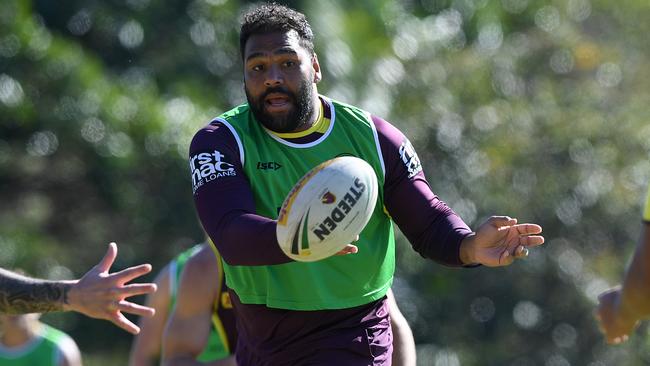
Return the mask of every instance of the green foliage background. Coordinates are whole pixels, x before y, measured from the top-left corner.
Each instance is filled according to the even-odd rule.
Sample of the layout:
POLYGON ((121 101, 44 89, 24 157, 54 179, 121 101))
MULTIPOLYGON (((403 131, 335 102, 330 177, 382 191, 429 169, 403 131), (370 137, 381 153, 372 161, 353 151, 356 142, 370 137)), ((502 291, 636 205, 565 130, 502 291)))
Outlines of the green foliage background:
MULTIPOLYGON (((393 122, 410 137, 418 151, 432 188, 474 227, 492 214, 506 214, 543 225, 547 244, 508 268, 447 269, 420 258, 400 236, 395 290, 399 304, 413 327, 421 365, 451 366, 462 365, 641 365, 650 363, 650 346, 645 326, 623 347, 606 347, 592 316, 597 293, 618 282, 639 234, 641 205, 650 174, 650 127, 647 108, 650 103, 650 3, 644 0, 457 0, 281 1, 306 13, 315 31, 318 55, 325 73, 320 92, 365 108, 393 122)), ((77 278, 100 259, 109 240, 119 242, 116 270, 147 261, 159 269, 178 252, 203 238, 192 205, 186 154, 192 134, 215 115, 244 100, 237 36, 239 14, 250 4, 233 0, 136 0, 90 1, 4 0, 0 14, 0 266, 25 269, 31 275, 54 278, 77 278)), ((131 337, 110 324, 71 314, 54 314, 43 318, 71 334, 79 342, 87 365, 125 364, 131 337)))

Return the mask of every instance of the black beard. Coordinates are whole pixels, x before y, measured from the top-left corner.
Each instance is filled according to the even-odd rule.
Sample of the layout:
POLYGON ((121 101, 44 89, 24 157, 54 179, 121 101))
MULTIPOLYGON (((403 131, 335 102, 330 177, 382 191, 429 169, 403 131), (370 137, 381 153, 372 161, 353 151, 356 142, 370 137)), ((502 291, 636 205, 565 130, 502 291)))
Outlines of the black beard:
POLYGON ((293 93, 281 86, 268 88, 264 93, 255 99, 249 92, 248 88, 244 87, 249 106, 255 118, 268 129, 273 131, 282 133, 291 132, 308 122, 308 119, 312 116, 314 108, 314 99, 310 83, 305 79, 299 87, 297 95, 293 93), (281 93, 286 95, 295 107, 284 116, 273 116, 265 111, 265 97, 272 93, 281 93))

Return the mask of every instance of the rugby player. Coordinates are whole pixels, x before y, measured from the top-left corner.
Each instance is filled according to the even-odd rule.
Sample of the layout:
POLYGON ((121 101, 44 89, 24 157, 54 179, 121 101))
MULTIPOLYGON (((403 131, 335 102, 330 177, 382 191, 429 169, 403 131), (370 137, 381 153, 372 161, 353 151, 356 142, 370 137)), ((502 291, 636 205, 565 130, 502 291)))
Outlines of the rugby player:
POLYGON ((162 357, 162 365, 189 365, 212 361, 219 361, 218 365, 235 365, 233 353, 237 337, 234 317, 222 269, 218 255, 209 244, 203 243, 184 251, 161 270, 154 281, 158 286, 157 292, 148 296, 146 304, 156 310, 156 315, 151 318, 142 318, 139 324, 142 332, 134 338, 129 361, 129 366, 150 366, 159 365, 162 357), (162 349, 163 342, 165 351, 163 358, 162 349), (168 331, 164 331, 168 324, 168 331))
POLYGON ((492 216, 474 232, 452 210, 431 191, 416 153, 408 139, 390 123, 356 107, 336 101, 318 93, 317 85, 322 76, 319 60, 314 51, 312 31, 304 15, 292 9, 275 4, 261 4, 244 14, 240 36, 240 49, 244 67, 244 86, 247 102, 221 115, 196 133, 190 147, 190 164, 195 205, 203 226, 221 253, 238 324, 239 335, 236 356, 239 365, 391 365, 392 338, 386 294, 391 286, 395 264, 393 220, 419 254, 449 266, 504 266, 528 254, 528 247, 542 244, 541 227, 534 224, 518 224, 516 219, 505 216, 492 216), (295 262, 284 255, 277 242, 275 218, 284 199, 294 184, 310 169, 323 161, 342 155, 361 157, 374 168, 379 184, 378 202, 370 220, 357 242, 348 246, 348 253, 309 263, 295 262))
POLYGON ((39 321, 40 313, 11 315, 7 314, 0 314, 0 365, 5 366, 82 366, 80 350, 72 338, 65 333, 39 321))

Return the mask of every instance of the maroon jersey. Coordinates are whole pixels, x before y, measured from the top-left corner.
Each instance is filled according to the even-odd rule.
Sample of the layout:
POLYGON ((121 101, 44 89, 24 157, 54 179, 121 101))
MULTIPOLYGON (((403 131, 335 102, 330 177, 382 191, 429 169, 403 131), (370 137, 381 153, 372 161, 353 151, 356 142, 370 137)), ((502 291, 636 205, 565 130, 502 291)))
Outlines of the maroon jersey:
MULTIPOLYGON (((345 364, 367 364, 363 360, 373 359, 377 365, 389 365, 392 343, 387 303, 385 298, 358 307, 334 310, 302 311, 269 308, 263 305, 241 303, 234 291, 230 291, 236 314, 239 337, 237 349, 237 358, 240 365, 345 364), (340 359, 340 363, 332 363, 334 358, 340 359)), ((290 262, 279 247, 276 237, 276 221, 256 214, 253 195, 240 161, 239 145, 229 130, 216 120, 198 132, 193 139, 190 150, 191 156, 199 152, 218 149, 220 162, 234 167, 234 174, 205 183, 194 190, 194 198, 200 220, 226 262, 231 265, 270 265, 290 262)), ((471 231, 458 215, 432 192, 423 172, 419 159, 408 139, 392 124, 373 116, 385 168, 384 201, 387 212, 419 254, 449 266, 462 266, 459 256, 460 243, 471 231)), ((317 139, 321 135, 302 137, 293 143, 308 143, 317 139)))
MULTIPOLYGON (((239 159, 239 147, 232 133, 219 122, 213 122, 198 132, 192 141, 190 155, 218 147, 225 162, 235 167, 235 174, 226 178, 216 179, 201 186, 193 193, 198 214, 203 226, 216 245, 224 260, 231 265, 268 265, 286 263, 292 261, 281 251, 276 238, 276 221, 256 214, 253 195, 239 159)), ((378 136, 386 170, 384 189, 384 200, 387 211, 417 252, 422 256, 450 266, 462 266, 459 256, 460 241, 472 232, 458 215, 432 192, 422 170, 418 157, 407 138, 395 127, 380 118, 373 117, 378 136)))

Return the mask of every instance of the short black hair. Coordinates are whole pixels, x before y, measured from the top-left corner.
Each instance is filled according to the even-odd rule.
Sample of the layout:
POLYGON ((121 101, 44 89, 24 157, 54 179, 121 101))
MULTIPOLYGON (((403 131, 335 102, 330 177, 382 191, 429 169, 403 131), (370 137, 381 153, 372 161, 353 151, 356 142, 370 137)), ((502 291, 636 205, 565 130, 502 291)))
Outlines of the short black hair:
POLYGON ((252 34, 261 34, 275 32, 286 32, 294 29, 298 34, 300 38, 300 44, 308 50, 310 54, 314 54, 313 35, 311 27, 304 14, 285 6, 274 3, 266 3, 255 7, 247 12, 242 16, 240 36, 240 51, 243 59, 246 42, 252 34))

